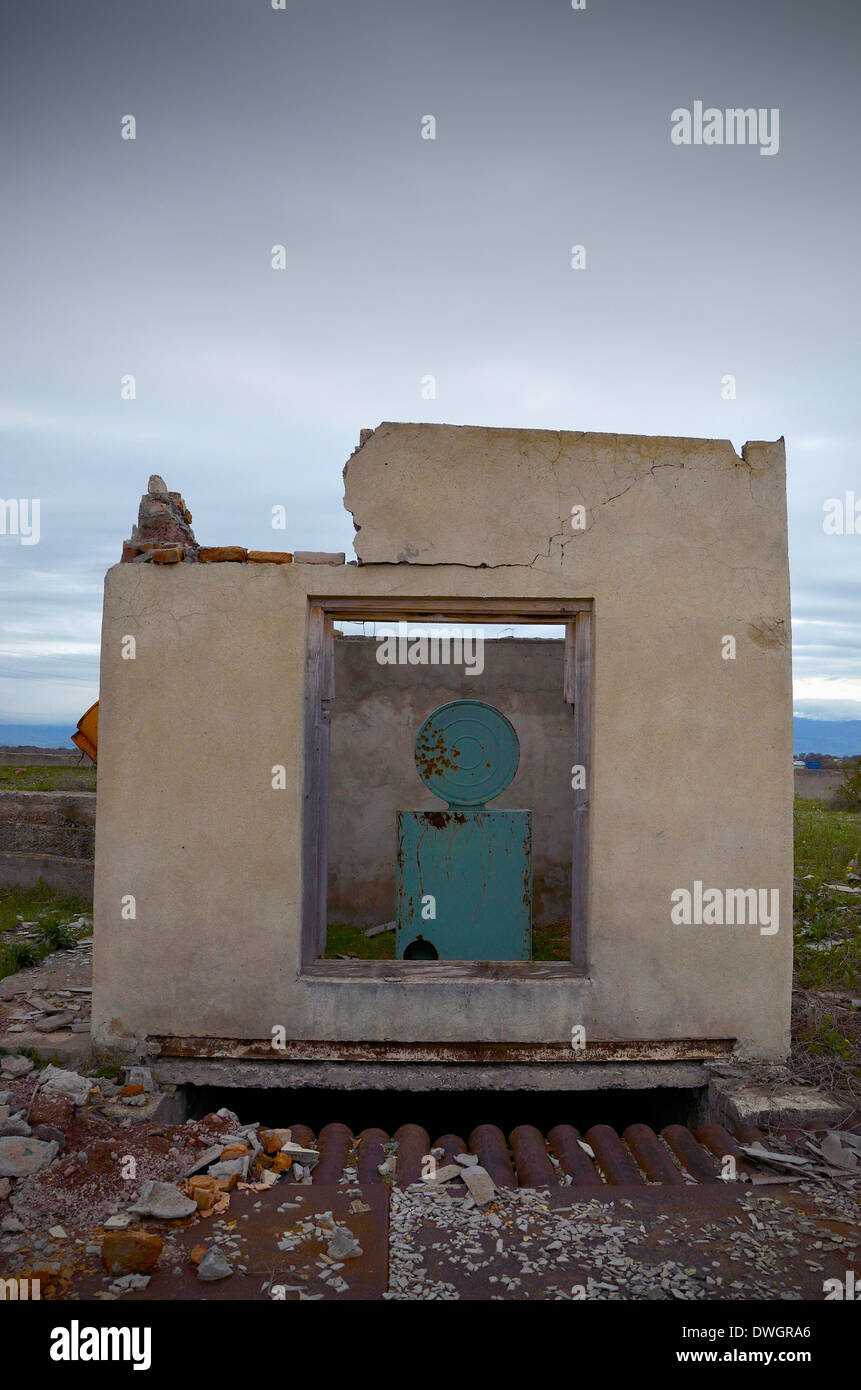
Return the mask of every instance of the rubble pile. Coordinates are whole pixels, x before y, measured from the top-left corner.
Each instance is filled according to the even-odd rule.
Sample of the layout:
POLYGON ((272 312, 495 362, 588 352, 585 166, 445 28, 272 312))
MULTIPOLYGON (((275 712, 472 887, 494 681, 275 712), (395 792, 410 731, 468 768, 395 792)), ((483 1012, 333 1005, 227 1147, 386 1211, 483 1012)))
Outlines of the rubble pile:
POLYGON ((191 514, 180 494, 169 491, 163 478, 155 474, 149 477, 148 490, 141 498, 137 523, 133 528, 131 538, 123 544, 123 562, 147 562, 174 563, 183 560, 194 562, 198 559, 199 548, 191 528, 191 514))
MULTIPOLYGON (((257 1123, 245 1125, 228 1109, 179 1125, 159 1123, 159 1110, 172 1100, 170 1090, 159 1091, 148 1068, 134 1065, 124 1069, 125 1080, 85 1075, 51 1065, 40 1068, 26 1055, 4 1055, 0 1060, 0 1259, 6 1275, 25 1270, 42 1281, 45 1296, 62 1296, 75 1266, 75 1257, 98 1257, 111 1297, 143 1288, 159 1259, 189 1258, 172 1246, 168 1235, 144 1229, 147 1222, 170 1223, 175 1229, 227 1213, 234 1191, 264 1192, 282 1180, 307 1185, 319 1156, 315 1148, 294 1142, 290 1129, 268 1129, 257 1123)), ((199 1249, 196 1264, 200 1281, 220 1278, 218 1252, 204 1260, 199 1249)))

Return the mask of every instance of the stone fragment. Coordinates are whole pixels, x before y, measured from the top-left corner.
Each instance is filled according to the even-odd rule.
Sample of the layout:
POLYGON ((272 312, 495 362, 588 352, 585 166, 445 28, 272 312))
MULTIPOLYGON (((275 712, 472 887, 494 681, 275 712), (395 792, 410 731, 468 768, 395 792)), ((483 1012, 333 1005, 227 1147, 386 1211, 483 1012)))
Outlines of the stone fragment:
POLYGON ((478 1165, 478 1157, 474 1154, 462 1153, 454 1156, 456 1164, 463 1168, 472 1167, 478 1165))
POLYGON ((282 1146, 282 1151, 290 1154, 294 1161, 299 1162, 308 1167, 314 1166, 319 1160, 320 1154, 315 1150, 308 1149, 289 1141, 285 1141, 282 1146))
POLYGON ((53 1161, 59 1151, 58 1144, 25 1137, 0 1138, 0 1176, 11 1177, 22 1177, 40 1171, 53 1161))
POLYGON ((203 1282, 215 1282, 233 1275, 233 1270, 225 1256, 217 1247, 208 1250, 200 1259, 197 1270, 199 1280, 203 1282))
POLYGON ((335 565, 339 566, 345 564, 345 553, 301 551, 293 552, 294 563, 308 564, 335 565))
POLYGON ((351 1231, 345 1227, 337 1227, 334 1231, 328 1244, 327 1253, 331 1259, 336 1260, 355 1258, 361 1255, 363 1251, 358 1241, 351 1231))
POLYGON ((18 1077, 29 1074, 33 1069, 34 1064, 29 1058, 19 1055, 11 1055, 0 1058, 0 1070, 6 1077, 18 1077))
POLYGON ((247 1176, 249 1165, 249 1160, 247 1156, 243 1158, 238 1158, 212 1164, 208 1169, 209 1174, 216 1178, 226 1178, 232 1176, 244 1180, 247 1176))
POLYGON ((454 1164, 449 1164, 437 1169, 432 1180, 441 1183, 446 1183, 454 1179, 460 1179, 464 1177, 464 1172, 461 1166, 454 1164))
POLYGON ((247 558, 247 551, 244 547, 236 546, 222 546, 218 547, 200 547, 198 554, 198 558, 201 563, 245 562, 247 558))
MULTIPOLYGON (((10 1214, 0 1220, 0 1229, 5 1233, 18 1233, 25 1230, 24 1225, 18 1217, 10 1214)), ((3 1180, 8 1182, 8 1178, 3 1180)))
POLYGON ((2 1177, 0 1180, 0 1200, 5 1200, 9 1195, 11 1188, 9 1177, 2 1177))
POLYGON ((107 1232, 102 1243, 101 1260, 104 1267, 110 1274, 121 1275, 136 1273, 144 1273, 154 1267, 163 1248, 164 1243, 158 1235, 140 1230, 118 1231, 112 1230, 107 1232))
POLYGON ((67 1233, 61 1225, 55 1225, 49 1229, 48 1235, 57 1240, 67 1239, 67 1233))
POLYGON ((49 1064, 42 1073, 40 1079, 40 1089, 43 1094, 64 1096, 75 1105, 83 1105, 87 1102, 93 1083, 88 1079, 75 1072, 61 1069, 49 1064))
POLYGON ((496 1192, 496 1187, 489 1173, 481 1166, 467 1167, 463 1169, 463 1178, 470 1193, 477 1205, 482 1206, 493 1199, 496 1192))
POLYGON ((184 557, 184 548, 179 545, 154 548, 150 553, 150 558, 153 563, 162 564, 173 564, 181 562, 184 557))
POLYGON ((14 1136, 27 1137, 32 1133, 31 1128, 24 1118, 24 1112, 20 1111, 19 1113, 0 1122, 0 1137, 7 1137, 14 1136))
POLYGON ((184 1218, 194 1213, 198 1209, 195 1200, 184 1195, 174 1183, 146 1180, 142 1185, 141 1193, 136 1203, 129 1208, 129 1212, 143 1216, 148 1215, 158 1219, 171 1220, 184 1218))
POLYGON ((191 1263, 197 1266, 200 1262, 207 1252, 207 1247, 203 1244, 198 1244, 191 1249, 189 1256, 191 1263))
POLYGON ((259 563, 288 564, 293 562, 293 554, 288 552, 273 552, 254 550, 247 551, 247 560, 251 563, 259 563))
POLYGON ((292 1157, 287 1153, 283 1152, 279 1152, 275 1157, 273 1161, 273 1171, 279 1173, 289 1170, 292 1165, 293 1161, 292 1157))
POLYGON ((35 1021, 33 1026, 35 1030, 44 1033, 48 1033, 57 1031, 68 1028, 74 1020, 74 1016, 69 1012, 51 1014, 35 1021))
POLYGON ((147 1093, 156 1091, 156 1084, 152 1073, 150 1069, 142 1066, 132 1066, 127 1069, 126 1076, 126 1081, 128 1085, 140 1085, 147 1093))
POLYGON ((59 1152, 64 1152, 66 1148, 66 1136, 64 1131, 56 1126, 48 1124, 40 1124, 33 1127, 32 1132, 34 1138, 47 1142, 56 1142, 59 1152))
POLYGON ((137 1096, 144 1094, 144 1087, 140 1084, 126 1084, 121 1089, 120 1094, 121 1098, 125 1098, 137 1096))
POLYGON ((152 496, 164 497, 168 497, 168 491, 167 484, 161 476, 156 474, 151 474, 148 483, 148 494, 152 496))
POLYGON ((118 1213, 111 1216, 103 1223, 106 1230, 125 1230, 133 1223, 133 1217, 127 1213, 118 1213))

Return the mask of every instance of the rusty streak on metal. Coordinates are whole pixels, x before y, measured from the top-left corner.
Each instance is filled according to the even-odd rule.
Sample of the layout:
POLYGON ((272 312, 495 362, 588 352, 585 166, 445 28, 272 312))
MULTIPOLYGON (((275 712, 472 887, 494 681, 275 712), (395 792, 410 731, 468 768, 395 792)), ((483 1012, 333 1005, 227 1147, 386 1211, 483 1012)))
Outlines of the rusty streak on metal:
POLYGON ((494 1064, 537 1063, 646 1062, 714 1060, 732 1054, 734 1039, 613 1040, 588 1042, 583 1049, 572 1050, 569 1042, 548 1043, 430 1042, 355 1042, 292 1040, 276 1047, 270 1039, 239 1039, 209 1036, 151 1036, 148 1041, 157 1046, 162 1057, 221 1058, 230 1060, 327 1062, 494 1064))

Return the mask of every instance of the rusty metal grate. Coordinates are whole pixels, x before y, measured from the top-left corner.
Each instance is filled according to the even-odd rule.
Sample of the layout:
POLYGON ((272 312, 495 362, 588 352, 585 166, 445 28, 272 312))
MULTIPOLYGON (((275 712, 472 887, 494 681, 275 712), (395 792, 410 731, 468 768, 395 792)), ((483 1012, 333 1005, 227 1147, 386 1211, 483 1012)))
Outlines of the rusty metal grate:
POLYGON ((538 1128, 528 1124, 518 1125, 507 1137, 499 1127, 483 1123, 470 1132, 468 1144, 460 1135, 444 1134, 434 1140, 422 1126, 406 1123, 391 1135, 378 1128, 366 1128, 356 1137, 346 1125, 337 1122, 326 1125, 317 1136, 306 1125, 291 1125, 292 1139, 305 1147, 316 1146, 321 1157, 311 1172, 314 1185, 339 1183, 347 1167, 354 1169, 359 1184, 383 1183, 379 1168, 388 1156, 390 1141, 396 1141, 397 1183, 401 1188, 422 1181, 423 1160, 433 1149, 442 1150, 441 1165, 454 1162, 456 1154, 473 1153, 500 1189, 568 1186, 597 1189, 606 1185, 627 1186, 707 1184, 721 1181, 721 1159, 731 1154, 740 1173, 752 1171, 738 1143, 766 1142, 758 1129, 746 1125, 735 1137, 718 1123, 705 1123, 694 1132, 682 1124, 668 1124, 658 1134, 645 1124, 633 1123, 620 1135, 610 1125, 596 1124, 582 1136, 573 1126, 560 1123, 543 1136, 538 1128))

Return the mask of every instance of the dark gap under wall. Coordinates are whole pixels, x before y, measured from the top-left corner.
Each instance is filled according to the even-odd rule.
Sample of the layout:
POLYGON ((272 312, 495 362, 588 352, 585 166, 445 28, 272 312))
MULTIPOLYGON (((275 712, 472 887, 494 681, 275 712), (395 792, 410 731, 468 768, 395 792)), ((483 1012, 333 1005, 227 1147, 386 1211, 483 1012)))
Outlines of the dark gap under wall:
POLYGON ((467 1142, 471 1131, 479 1124, 495 1124, 507 1135, 520 1124, 532 1124, 544 1135, 558 1123, 571 1124, 583 1134, 596 1123, 609 1124, 620 1133, 632 1123, 646 1123, 657 1132, 669 1123, 697 1124, 705 1089, 687 1088, 566 1092, 445 1092, 337 1091, 317 1089, 277 1089, 188 1086, 184 1088, 189 1118, 200 1118, 225 1106, 237 1114, 241 1123, 257 1121, 271 1127, 305 1124, 317 1135, 327 1123, 344 1123, 357 1136, 364 1128, 381 1128, 391 1136, 404 1123, 423 1125, 433 1142, 444 1133, 458 1134, 467 1142))

